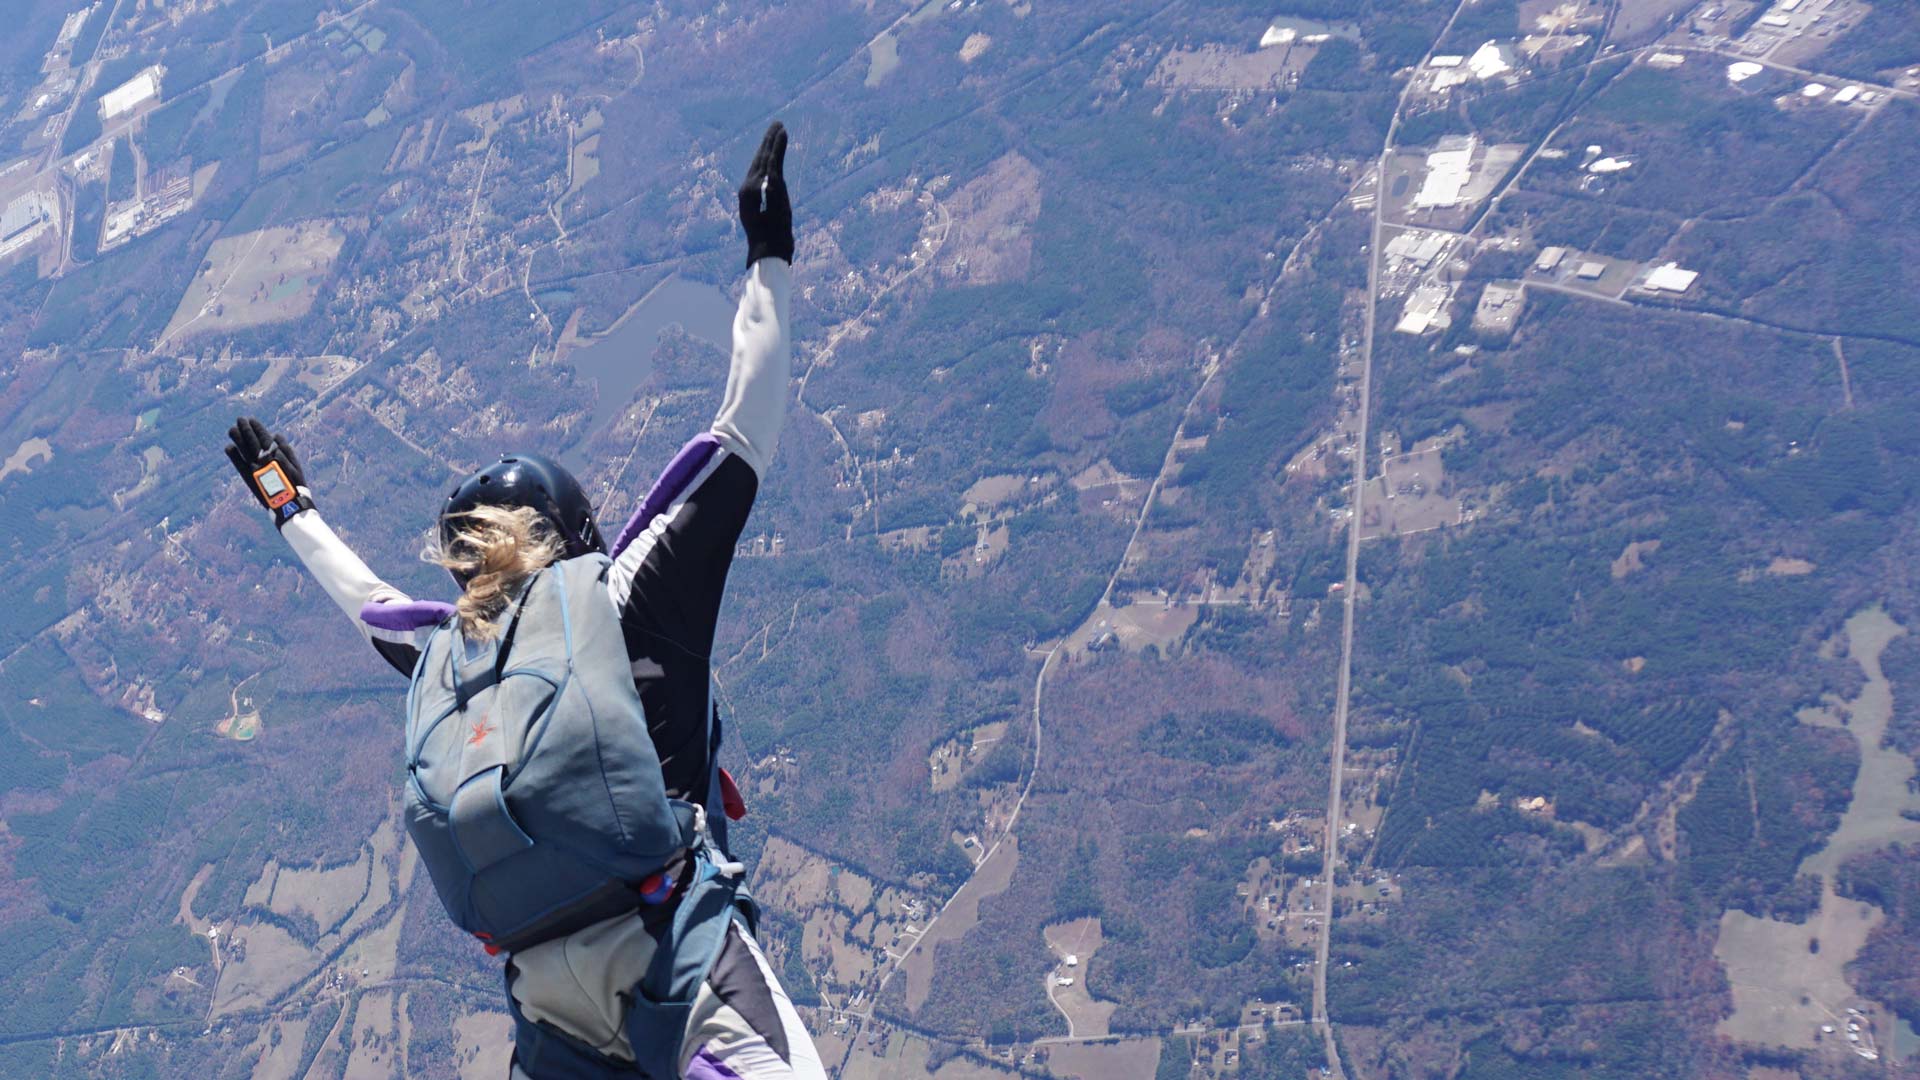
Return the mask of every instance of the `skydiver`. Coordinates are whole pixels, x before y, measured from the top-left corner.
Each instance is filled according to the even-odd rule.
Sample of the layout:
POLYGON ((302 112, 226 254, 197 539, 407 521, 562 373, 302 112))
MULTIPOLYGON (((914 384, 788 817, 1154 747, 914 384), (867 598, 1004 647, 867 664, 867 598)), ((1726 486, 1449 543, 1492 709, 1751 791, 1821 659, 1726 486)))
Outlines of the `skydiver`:
MULTIPOLYGON (((577 561, 598 560, 592 595, 611 605, 603 624, 619 626, 624 647, 599 653, 629 667, 667 798, 734 816, 743 811, 731 779, 717 767, 719 724, 710 701, 710 650, 732 555, 776 446, 790 382, 789 273, 794 250, 791 207, 784 179, 785 129, 777 121, 769 127, 737 196, 747 243, 747 281, 734 324, 731 364, 723 400, 712 426, 677 453, 609 549, 595 524, 592 504, 577 481, 555 462, 534 454, 510 454, 461 482, 441 507, 436 560, 452 571, 463 592, 457 605, 414 600, 380 579, 321 519, 292 444, 250 417, 234 424, 226 454, 303 564, 385 660, 414 678, 438 631, 474 650, 506 650, 540 574, 569 581, 577 561)), ((687 898, 718 866, 738 877, 740 869, 726 852, 719 812, 698 817, 714 842, 711 857, 683 848, 657 876, 634 883, 624 911, 549 940, 508 950, 504 975, 517 1036, 510 1074, 516 1080, 618 1076, 713 1078, 824 1078, 817 1050, 751 932, 751 900, 726 909, 708 939, 718 944, 716 956, 673 955, 678 923, 696 917, 687 898), (691 1003, 665 1009, 646 988, 662 969, 689 971, 711 962, 703 979, 695 972, 691 1003)), ((487 737, 484 715, 474 726, 476 743, 487 737)), ((570 654, 585 665, 592 642, 570 654)))

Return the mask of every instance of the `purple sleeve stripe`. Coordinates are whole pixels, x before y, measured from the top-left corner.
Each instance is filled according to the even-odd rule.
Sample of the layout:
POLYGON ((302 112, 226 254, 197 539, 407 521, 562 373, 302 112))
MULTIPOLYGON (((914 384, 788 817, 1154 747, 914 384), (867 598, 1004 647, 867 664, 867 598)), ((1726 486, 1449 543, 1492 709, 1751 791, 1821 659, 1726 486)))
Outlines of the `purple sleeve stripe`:
POLYGON ((673 504, 721 447, 719 439, 709 432, 693 437, 673 458, 619 534, 611 550, 612 557, 616 559, 648 526, 651 521, 673 504))
POLYGON ((686 1080, 741 1080, 741 1076, 703 1046, 688 1064, 685 1074, 686 1080))
POLYGON ((401 602, 370 602, 363 605, 360 612, 360 619, 369 626, 382 630, 404 632, 437 625, 455 613, 454 605, 440 601, 417 600, 401 602))

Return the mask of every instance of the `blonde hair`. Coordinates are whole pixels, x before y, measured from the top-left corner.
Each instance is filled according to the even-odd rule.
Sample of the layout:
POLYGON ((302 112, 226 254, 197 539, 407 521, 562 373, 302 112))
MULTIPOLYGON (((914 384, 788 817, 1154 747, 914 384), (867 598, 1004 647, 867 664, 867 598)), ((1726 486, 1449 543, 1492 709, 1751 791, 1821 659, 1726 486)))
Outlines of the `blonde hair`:
POLYGON ((458 516, 464 523, 444 546, 436 539, 430 543, 424 558, 468 579, 465 589, 455 606, 461 634, 469 640, 488 642, 502 632, 498 620, 522 585, 538 571, 558 560, 565 548, 546 520, 530 507, 481 506, 458 516))

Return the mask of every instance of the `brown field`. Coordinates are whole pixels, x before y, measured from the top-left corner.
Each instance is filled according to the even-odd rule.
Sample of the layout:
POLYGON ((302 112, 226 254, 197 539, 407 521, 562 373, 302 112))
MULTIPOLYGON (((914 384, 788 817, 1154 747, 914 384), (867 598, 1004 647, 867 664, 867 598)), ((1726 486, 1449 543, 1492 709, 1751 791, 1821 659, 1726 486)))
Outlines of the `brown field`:
POLYGON ((497 1080, 505 1072, 505 1064, 511 1051, 513 1027, 511 1017, 503 1012, 476 1012, 463 1017, 454 1024, 458 1046, 456 1064, 460 1080, 497 1080))
POLYGON ((351 1053, 341 1080, 384 1080, 399 1075, 396 1044, 395 997, 391 992, 380 991, 362 995, 355 1011, 354 1028, 351 1038, 351 1053))
POLYGON ((1161 1041, 1157 1038, 1125 1039, 1110 1043, 1082 1044, 1062 1044, 1049 1046, 1049 1066, 1054 1075, 1082 1080, 1153 1080, 1161 1050, 1161 1041))
POLYGON ((1610 565, 1610 575, 1615 580, 1620 580, 1644 568, 1643 557, 1657 552, 1662 542, 1657 539, 1644 541, 1636 541, 1628 543, 1619 555, 1610 565))
POLYGON ((906 977, 906 1003, 909 1013, 914 1013, 924 1004, 930 992, 938 944, 945 942, 958 941, 979 922, 979 904, 985 899, 1003 892, 1011 882, 1018 862, 1017 837, 1009 835, 980 866, 976 872, 951 900, 935 922, 925 933, 903 966, 906 977))
POLYGON ((1008 722, 998 721, 992 723, 976 726, 958 737, 941 744, 929 755, 931 790, 945 791, 957 786, 967 767, 979 761, 1004 737, 1008 722))
POLYGON ((1138 653, 1150 645, 1163 651, 1176 644, 1196 622, 1202 605, 1150 597, 1117 607, 1103 601, 1082 625, 1069 634, 1062 644, 1069 656, 1115 647, 1138 653))
POLYGON ((1459 523, 1461 519, 1461 500, 1448 488, 1441 453, 1443 439, 1431 439, 1418 444, 1413 451, 1382 459, 1380 475, 1372 480, 1364 510, 1363 539, 1423 532, 1459 523))
MULTIPOLYGON (((925 1038, 905 1032, 894 1031, 878 1044, 859 1046, 848 1056, 845 1070, 840 1075, 843 1080, 1011 1080, 1018 1074, 965 1056, 954 1057, 930 1073, 927 1068, 933 1045, 925 1038)), ((837 1059, 823 1047, 823 1060, 830 1062, 837 1059)))
POLYGON ((276 1020, 263 1026, 249 1053, 256 1061, 251 1073, 252 1080, 295 1080, 310 1018, 303 1015, 296 1018, 276 1020))
POLYGON ((1056 967, 1046 976, 1048 997, 1068 1020, 1070 1037, 1099 1037, 1109 1034, 1109 1021, 1118 1003, 1096 1000, 1087 983, 1089 962, 1102 943, 1102 927, 1098 917, 1089 917, 1045 928, 1042 934, 1057 960, 1056 967), (1057 977, 1072 977, 1074 985, 1062 987, 1056 984, 1057 977), (1064 964, 1067 956, 1073 956, 1078 963, 1071 967, 1064 964))
POLYGON ((480 133, 474 140, 458 145, 463 153, 474 153, 484 149, 506 122, 521 115, 526 109, 525 95, 515 95, 507 98, 481 104, 461 111, 460 116, 480 129, 480 133))
POLYGON ((308 358, 301 362, 300 369, 294 376, 296 381, 317 394, 328 390, 360 367, 360 363, 348 357, 333 355, 324 355, 308 358))
POLYGON ((575 129, 575 141, 569 167, 570 184, 562 199, 572 196, 598 175, 600 171, 600 160, 598 154, 600 138, 599 130, 603 124, 603 117, 599 109, 592 109, 585 115, 575 129))
POLYGON ((1858 999, 1843 975, 1844 964, 1858 954, 1869 933, 1884 920, 1881 912, 1870 904, 1838 898, 1828 885, 1817 913, 1804 924, 1784 923, 1733 910, 1723 914, 1715 954, 1727 970, 1735 1012, 1718 1026, 1721 1033, 1735 1041, 1798 1048, 1814 1047, 1820 1025, 1830 1022, 1858 999), (1820 951, 1812 954, 1809 942, 1818 938, 1820 951))
POLYGON ((268 894, 268 907, 277 913, 290 916, 308 915, 322 928, 331 927, 349 914, 368 890, 374 866, 371 850, 364 849, 356 862, 330 868, 290 869, 269 864, 269 872, 273 877, 268 894))
POLYGON ((1175 49, 1162 59, 1149 78, 1149 85, 1178 90, 1201 91, 1273 90, 1285 88, 1290 77, 1302 72, 1318 50, 1318 45, 1295 44, 1248 50, 1233 46, 1209 45, 1194 49, 1175 49))
POLYGON ((237 396, 243 400, 258 400, 272 390, 293 366, 295 360, 291 357, 282 356, 269 358, 269 367, 252 385, 241 391, 237 396))
POLYGON ((866 877, 776 837, 768 840, 752 885, 764 904, 806 916, 799 955, 830 995, 849 994, 866 984, 888 955, 909 946, 927 910, 927 901, 895 887, 882 888, 866 877))
POLYGON ((1858 740, 1862 756, 1851 802, 1825 847, 1804 859, 1799 871, 1822 879, 1820 908, 1803 924, 1784 923, 1731 910, 1722 917, 1715 955, 1727 969, 1735 1012, 1720 1023, 1719 1031, 1736 1041, 1804 1049, 1816 1045, 1819 1025, 1834 1022, 1847 1006, 1876 1011, 1847 983, 1844 967, 1857 956, 1871 930, 1885 920, 1878 907, 1838 896, 1833 885, 1839 866, 1850 857, 1898 843, 1920 841, 1920 823, 1902 815, 1920 808, 1908 785, 1915 773, 1914 761, 1882 744, 1893 709, 1892 689, 1879 661, 1888 642, 1907 631, 1876 606, 1851 616, 1844 631, 1846 653, 1859 664, 1867 680, 1855 700, 1801 711, 1802 721, 1848 731, 1858 740))
POLYGON ((52 445, 44 438, 35 437, 23 441, 16 449, 0 466, 0 481, 16 472, 24 473, 29 472, 35 465, 50 462, 53 458, 52 445))
POLYGON ((1016 474, 998 474, 982 478, 969 487, 963 495, 962 516, 989 510, 1014 498, 1027 486, 1027 477, 1016 474))
POLYGON ((1664 24, 1669 17, 1694 6, 1695 0, 1623 0, 1615 19, 1609 39, 1632 43, 1640 39, 1650 39, 1664 24))
POLYGON ((282 992, 296 986, 311 973, 313 957, 307 946, 276 926, 263 923, 241 922, 233 925, 230 933, 222 935, 221 949, 224 960, 214 992, 210 1018, 233 1012, 263 1007, 282 992))
POLYGON ((1016 152, 997 159, 985 172, 953 193, 944 203, 952 224, 939 256, 939 264, 945 274, 970 284, 992 284, 1024 278, 1031 262, 1031 230, 1041 206, 1040 170, 1016 152))
POLYGON ((194 276, 160 340, 164 343, 196 333, 246 328, 299 318, 311 309, 343 245, 346 235, 330 222, 312 221, 290 226, 278 226, 215 241, 200 272, 194 276))

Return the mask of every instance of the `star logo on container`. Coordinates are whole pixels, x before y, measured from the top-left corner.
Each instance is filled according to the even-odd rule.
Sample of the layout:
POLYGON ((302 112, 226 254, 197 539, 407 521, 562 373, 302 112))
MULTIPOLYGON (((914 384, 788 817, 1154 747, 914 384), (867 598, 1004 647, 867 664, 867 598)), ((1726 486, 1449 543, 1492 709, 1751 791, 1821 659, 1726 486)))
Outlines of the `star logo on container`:
POLYGON ((483 742, 487 736, 493 732, 494 728, 488 724, 487 718, 483 717, 479 722, 473 723, 469 740, 469 746, 476 746, 483 742))

